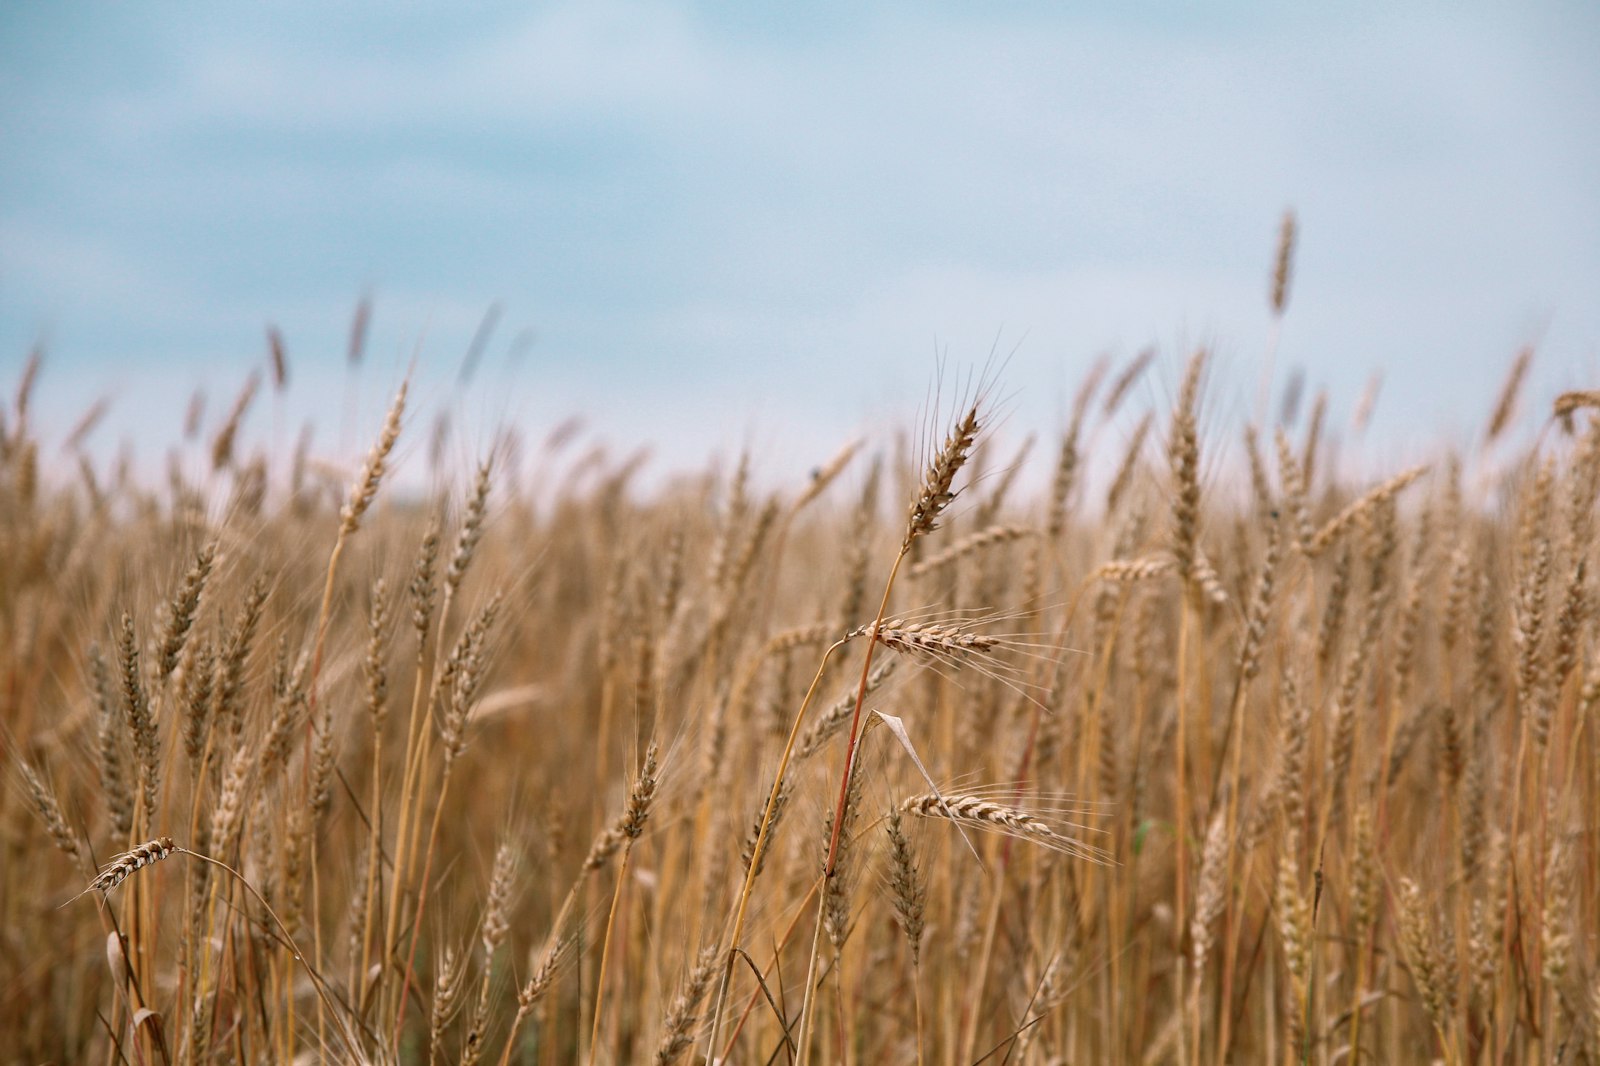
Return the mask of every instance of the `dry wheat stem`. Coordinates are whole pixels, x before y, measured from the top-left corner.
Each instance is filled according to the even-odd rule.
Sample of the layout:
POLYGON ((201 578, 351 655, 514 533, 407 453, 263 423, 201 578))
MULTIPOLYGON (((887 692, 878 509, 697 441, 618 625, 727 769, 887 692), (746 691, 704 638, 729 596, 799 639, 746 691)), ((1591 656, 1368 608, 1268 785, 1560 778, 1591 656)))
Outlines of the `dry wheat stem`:
POLYGON ((634 843, 642 832, 653 802, 658 780, 657 745, 653 740, 646 751, 641 769, 622 818, 617 827, 624 840, 622 858, 617 872, 611 904, 606 923, 596 987, 593 1024, 589 1048, 589 1063, 593 1063, 598 1052, 607 969, 611 955, 612 936, 627 877, 628 865, 634 843))
MULTIPOLYGON (((862 710, 873 656, 897 575, 915 539, 935 529, 942 512, 954 498, 953 481, 969 456, 980 426, 978 402, 974 402, 957 422, 926 471, 918 496, 912 507, 902 541, 889 572, 880 604, 870 631, 852 717, 838 801, 835 808, 824 866, 824 877, 833 877, 855 761, 862 710)), ((802 1004, 799 1038, 801 1066, 805 1066, 810 1050, 808 1035, 814 996, 817 946, 823 923, 823 908, 819 905, 802 1004)), ((715 1024, 711 1044, 715 1048, 715 1024)))
POLYGON ((746 919, 749 900, 784 784, 785 777, 807 711, 822 679, 826 667, 834 652, 844 645, 845 641, 840 640, 829 646, 822 656, 817 670, 796 714, 776 770, 758 831, 733 919, 731 930, 726 937, 726 956, 717 996, 713 1006, 706 1055, 709 1061, 714 1054, 735 960, 735 951, 739 946, 746 919))

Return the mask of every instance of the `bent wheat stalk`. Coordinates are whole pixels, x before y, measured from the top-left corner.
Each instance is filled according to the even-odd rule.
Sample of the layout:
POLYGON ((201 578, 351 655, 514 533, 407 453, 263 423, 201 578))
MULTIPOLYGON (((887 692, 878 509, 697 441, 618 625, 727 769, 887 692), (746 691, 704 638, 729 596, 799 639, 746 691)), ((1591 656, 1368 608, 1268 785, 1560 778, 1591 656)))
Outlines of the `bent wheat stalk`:
POLYGON ((260 904, 272 921, 294 961, 299 962, 308 975, 323 1007, 339 1022, 338 1030, 349 1054, 359 1061, 361 1044, 350 1029, 346 1015, 332 995, 321 975, 306 957, 276 912, 256 888, 233 867, 208 855, 177 845, 170 836, 163 836, 143 843, 113 858, 85 889, 62 906, 66 906, 92 891, 98 890, 106 894, 118 887, 137 871, 176 855, 188 856, 222 869, 238 882, 260 904))
POLYGON ((842 638, 828 647, 797 712, 775 774, 774 781, 755 839, 732 925, 724 966, 712 1012, 706 1056, 707 1061, 713 1061, 723 1012, 740 941, 746 919, 749 900, 756 876, 760 872, 762 854, 772 827, 784 784, 784 780, 807 711, 814 697, 831 657, 850 638, 842 638))
MULTIPOLYGON (((970 456, 981 424, 980 411, 983 390, 957 421, 927 468, 918 496, 911 506, 906 529, 886 581, 881 601, 870 631, 852 717, 838 799, 834 811, 824 867, 824 879, 834 877, 839 856, 840 835, 845 821, 861 728, 862 711, 874 653, 882 633, 890 599, 900 569, 917 538, 935 530, 944 511, 955 498, 954 479, 970 456)), ((799 1032, 800 1066, 805 1066, 809 1060, 809 1025, 815 1001, 816 971, 821 932, 824 924, 824 908, 819 905, 808 965, 799 1032)))

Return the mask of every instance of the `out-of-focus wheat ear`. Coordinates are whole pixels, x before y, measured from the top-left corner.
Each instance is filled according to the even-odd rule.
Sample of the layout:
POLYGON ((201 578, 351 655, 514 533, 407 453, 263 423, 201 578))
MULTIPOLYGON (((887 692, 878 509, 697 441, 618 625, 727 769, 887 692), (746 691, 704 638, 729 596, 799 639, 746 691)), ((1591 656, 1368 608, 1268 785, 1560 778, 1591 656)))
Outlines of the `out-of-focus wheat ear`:
POLYGON ((211 457, 214 471, 219 471, 232 465, 238 432, 259 388, 261 378, 257 372, 251 372, 222 426, 213 440, 211 457))
POLYGON ((497 848, 487 894, 481 931, 481 940, 486 968, 509 934, 512 897, 512 880, 516 870, 516 853, 509 841, 503 840, 497 848))
POLYGON ((1214 942, 1214 924, 1221 914, 1227 898, 1226 884, 1228 846, 1227 817, 1227 804, 1219 797, 1212 815, 1203 845, 1194 908, 1191 919, 1191 950, 1193 967, 1197 982, 1203 982, 1209 955, 1214 942))
POLYGON ((1460 785, 1466 769, 1466 739, 1463 732, 1463 723, 1453 703, 1446 702, 1436 710, 1440 728, 1440 768, 1446 785, 1453 793, 1460 785))
POLYGON ((444 580, 447 595, 453 595, 460 585, 475 555, 478 544, 481 539, 487 511, 488 498, 492 483, 493 459, 487 459, 479 464, 456 543, 444 580))
POLYGON ((188 441, 194 440, 199 434, 203 420, 206 406, 206 394, 203 388, 196 388, 186 404, 182 430, 184 439, 188 441))
POLYGON ((55 846, 78 862, 83 863, 83 855, 80 838, 67 821, 54 790, 28 762, 19 759, 18 763, 31 799, 37 812, 43 820, 55 846))
POLYGON ((1524 478, 1525 486, 1521 494, 1521 509, 1517 526, 1516 561, 1518 570, 1525 571, 1529 566, 1533 550, 1539 542, 1551 539, 1550 528, 1552 497, 1556 474, 1555 461, 1551 456, 1533 464, 1531 475, 1524 478))
POLYGON ((1274 317, 1281 317, 1285 313, 1292 274, 1293 259, 1297 233, 1297 220, 1293 210, 1286 210, 1282 216, 1270 292, 1270 304, 1274 317))
POLYGON ((352 316, 347 347, 347 363, 353 367, 359 365, 363 358, 368 331, 371 319, 373 302, 370 293, 361 295, 352 316))
POLYGON ((1447 572, 1445 597, 1439 619, 1439 637, 1447 656, 1453 654, 1461 638, 1466 610, 1469 585, 1471 556, 1464 545, 1458 544, 1450 554, 1447 572))
POLYGON ((240 699, 245 670, 258 628, 268 592, 268 584, 264 577, 258 575, 248 590, 222 643, 223 652, 219 662, 215 690, 215 707, 213 715, 213 728, 228 727, 232 738, 238 738, 243 732, 243 718, 240 699))
POLYGON ((1557 836, 1551 839, 1546 849, 1545 864, 1545 903, 1542 917, 1541 942, 1543 949, 1542 976, 1558 993, 1562 991, 1573 966, 1572 914, 1574 901, 1573 890, 1573 864, 1570 846, 1557 836))
POLYGON ((914 967, 920 964, 920 955, 926 920, 927 884, 917 864, 915 852, 902 824, 902 811, 893 807, 887 815, 886 830, 890 843, 888 880, 897 921, 908 942, 914 967))
POLYGON ((1369 377, 1359 397, 1351 417, 1351 433, 1356 436, 1362 435, 1369 424, 1381 391, 1383 379, 1382 373, 1374 371, 1369 377))
POLYGON ((1296 545, 1305 552, 1315 532, 1310 522, 1305 471, 1298 457, 1294 454, 1292 445, 1283 429, 1279 427, 1275 431, 1274 439, 1278 458, 1279 479, 1283 495, 1283 505, 1286 509, 1296 545))
POLYGON ((468 953, 452 945, 446 945, 437 964, 434 985, 434 995, 430 1011, 429 1040, 429 1064, 437 1061, 446 1030, 458 1011, 468 962, 468 953))
POLYGON ((1298 676, 1293 668, 1286 668, 1280 681, 1280 758, 1277 777, 1277 789, 1285 824, 1291 831, 1298 832, 1304 819, 1306 796, 1305 770, 1310 728, 1310 706, 1299 694, 1298 676))
MULTIPOLYGON (((797 761, 807 759, 816 754, 828 740, 839 732, 849 723, 856 701, 856 693, 852 689, 837 700, 813 720, 800 740, 795 757, 797 761)), ((866 694, 870 695, 884 683, 898 666, 900 659, 885 657, 875 664, 867 679, 866 694)))
POLYGON ((716 536, 708 557, 706 586, 714 594, 721 594, 732 559, 736 533, 743 523, 749 506, 748 487, 750 472, 750 456, 748 450, 742 452, 728 491, 717 528, 716 536))
POLYGON ((26 426, 32 393, 42 366, 43 354, 42 347, 36 346, 31 350, 18 381, 14 403, 18 424, 17 434, 20 440, 26 426))
POLYGON ((387 460, 398 438, 404 413, 410 380, 403 380, 388 410, 378 439, 371 448, 360 472, 351 486, 348 499, 341 512, 340 536, 345 537, 357 531, 363 516, 373 501, 387 470, 387 460))
POLYGON ((1481 898, 1471 900, 1468 922, 1468 977, 1471 998, 1475 1009, 1486 1010, 1492 1001, 1494 985, 1498 979, 1501 945, 1491 932, 1490 906, 1481 898))
POLYGON ((1164 552, 1135 559, 1113 559, 1099 565, 1086 577, 1086 583, 1101 581, 1124 585, 1141 583, 1174 572, 1176 568, 1176 562, 1170 554, 1164 552))
POLYGON ((1600 656, 1591 660, 1579 687, 1578 710, 1574 720, 1587 721, 1589 715, 1600 702, 1600 656))
POLYGON ((684 588, 686 536, 683 528, 679 525, 668 537, 659 571, 658 587, 655 600, 656 628, 658 633, 665 634, 676 615, 684 588))
MULTIPOLYGON (((343 921, 346 945, 346 957, 348 964, 347 989, 353 991, 358 999, 365 976, 357 971, 362 960, 369 908, 365 878, 353 877, 350 882, 351 890, 343 921)), ((353 869, 360 871, 368 868, 370 856, 364 846, 357 854, 353 869)))
POLYGON ((1600 974, 1591 978, 1587 1007, 1589 1019, 1586 1045, 1590 1061, 1600 1062, 1600 974))
MULTIPOLYGON (((980 529, 996 525, 1002 512, 1034 446, 1036 439, 1033 434, 1029 434, 997 471, 991 489, 973 511, 973 525, 980 529)), ((1071 486, 1069 481, 1065 500, 1070 496, 1071 486)))
POLYGON ((805 487, 789 508, 791 514, 798 512, 821 495, 848 465, 860 449, 864 442, 860 440, 855 440, 848 443, 822 466, 813 471, 805 487))
POLYGON ((1584 555, 1592 545, 1595 525, 1594 518, 1596 496, 1600 494, 1600 417, 1590 417, 1582 438, 1576 447, 1568 471, 1566 555, 1569 559, 1584 555))
POLYGON ((874 459, 853 512, 849 527, 852 532, 845 564, 845 589, 839 616, 842 623, 847 626, 854 623, 863 613, 866 595, 867 574, 871 559, 872 536, 877 524, 883 462, 881 456, 874 459))
POLYGON ((273 711, 260 747, 261 769, 264 781, 270 781, 281 770, 285 770, 294 745, 296 730, 304 722, 309 706, 309 695, 303 684, 300 672, 290 664, 287 637, 280 637, 273 684, 273 711))
POLYGON ((1311 906, 1301 889, 1298 868, 1299 832, 1291 828, 1286 834, 1280 851, 1275 888, 1275 908, 1278 930, 1289 980, 1287 989, 1288 1015, 1293 1044, 1297 1049, 1296 1060, 1308 1037, 1305 1003, 1314 947, 1311 906))
POLYGON ((1336 557, 1323 606, 1315 646, 1317 663, 1324 674, 1328 671, 1338 650, 1339 639, 1343 628, 1351 584, 1351 573, 1353 565, 1353 552, 1347 544, 1336 557))
POLYGON ((851 929, 851 897, 859 864, 852 841, 854 826, 858 818, 865 775, 856 766, 846 767, 848 782, 845 802, 837 829, 837 846, 832 849, 832 869, 827 868, 834 827, 832 813, 824 817, 821 854, 824 873, 822 892, 822 916, 823 928, 836 953, 841 951, 851 929))
POLYGON ((330 809, 332 797, 332 782, 335 759, 332 714, 330 708, 324 707, 313 721, 313 748, 309 782, 309 804, 313 823, 321 821, 330 809))
POLYGON ((1202 552, 1197 552, 1194 558, 1191 574, 1194 587, 1198 589, 1203 601, 1219 608, 1227 605, 1230 598, 1218 572, 1207 556, 1202 552))
POLYGON ((125 843, 131 834, 133 817, 133 798, 122 740, 125 721, 104 655, 98 645, 92 643, 88 649, 91 677, 97 712, 97 742, 98 765, 101 787, 115 840, 125 843))
POLYGON ((269 323, 266 328, 266 336, 268 347, 269 365, 272 373, 274 389, 281 394, 287 389, 289 375, 285 341, 281 330, 275 325, 269 323))
POLYGON ((1531 724, 1535 741, 1542 748, 1548 737, 1549 711, 1544 707, 1546 690, 1543 639, 1545 631, 1545 610, 1552 551, 1548 539, 1540 538, 1535 546, 1531 560, 1519 579, 1511 634, 1517 650, 1517 695, 1519 708, 1531 724))
POLYGON ((1553 640, 1549 653, 1551 669, 1546 682, 1551 700, 1560 692, 1576 665, 1578 640, 1588 616, 1590 599, 1586 582, 1587 561, 1580 557, 1576 561, 1566 583, 1561 607, 1557 614, 1553 640))
POLYGON ((193 774, 198 776, 205 753, 205 744, 211 723, 210 714, 213 704, 213 692, 217 669, 215 646, 210 639, 203 639, 195 648, 184 669, 179 695, 179 705, 183 712, 181 735, 186 756, 193 774))
POLYGON ((37 442, 31 439, 23 440, 16 448, 15 465, 15 496, 24 510, 31 509, 36 501, 38 493, 38 449, 37 442))
POLYGON ((503 599, 501 591, 497 591, 467 625, 447 660, 441 685, 449 693, 449 703, 441 727, 441 745, 447 768, 461 753, 466 743, 466 729, 487 664, 487 641, 503 599))
MULTIPOLYGON (((260 517, 267 490, 267 465, 265 456, 258 451, 235 474, 232 491, 226 506, 227 513, 254 520, 260 517)), ((185 525, 195 530, 204 529, 206 520, 202 498, 197 492, 178 493, 179 520, 185 525)))
POLYGON ((1107 352, 1097 357, 1083 376, 1075 393, 1071 409, 1071 421, 1081 426, 1087 416, 1095 397, 1110 371, 1112 364, 1111 354, 1107 352))
MULTIPOLYGON (((556 976, 570 955, 575 942, 570 935, 559 935, 553 937, 539 957, 529 978, 518 991, 517 1023, 521 1022, 548 991, 556 976)), ((512 1037, 508 1042, 508 1050, 514 1041, 515 1029, 514 1025, 512 1037)))
POLYGON ((1552 417, 1561 421, 1567 433, 1573 432, 1572 415, 1578 410, 1600 408, 1600 390, 1572 390, 1558 394, 1552 404, 1552 417))
POLYGON ((774 496, 765 503, 741 541, 729 567, 727 578, 717 612, 718 616, 726 616, 731 609, 734 595, 744 588, 753 570, 754 563, 776 526, 781 510, 778 499, 774 496))
POLYGON ((153 716, 143 682, 138 644, 133 621, 130 615, 123 613, 119 629, 118 655, 123 693, 123 706, 139 764, 139 778, 143 791, 145 824, 153 821, 158 791, 159 755, 159 741, 153 716))
POLYGON ((476 1066, 483 1053, 490 1025, 490 1005, 488 980, 491 975, 485 966, 484 982, 480 984, 480 992, 472 1012, 462 1044, 462 1049, 459 1061, 460 1066, 476 1066))
POLYGON ((1313 534, 1306 546, 1307 555, 1316 556, 1333 543, 1341 534, 1366 516, 1376 507, 1391 500, 1401 491, 1422 476, 1428 469, 1427 465, 1419 465, 1408 469, 1381 483, 1349 504, 1313 534))
MULTIPOLYGON (((779 786, 770 817, 767 821, 767 835, 756 863, 755 876, 759 877, 770 855, 776 834, 788 804, 789 794, 789 784, 786 778, 779 786)), ((766 797, 771 795, 771 789, 760 793, 763 798, 742 842, 740 852, 741 867, 748 874, 752 860, 757 858, 755 852, 767 806, 766 797)))
POLYGON ((1394 728, 1394 738, 1389 741, 1389 767, 1370 767, 1366 773, 1366 791, 1375 791, 1381 787, 1393 788, 1405 769, 1406 762, 1411 756, 1411 748, 1421 736, 1432 714, 1432 707, 1422 707, 1417 711, 1398 711, 1397 716, 1400 720, 1394 728))
POLYGON ((1038 530, 1031 526, 1013 525, 993 525, 962 537, 945 550, 915 564, 909 572, 911 577, 918 578, 948 566, 968 555, 1037 534, 1038 530))
POLYGON ((309 419, 302 423, 291 455, 287 506, 292 513, 302 516, 307 515, 314 509, 313 488, 309 483, 312 466, 312 447, 315 437, 315 424, 309 419))
POLYGON ((1486 431, 1485 443, 1493 443, 1510 424, 1516 411, 1517 403, 1534 354, 1533 346, 1524 346, 1513 360, 1496 399, 1486 431))
MULTIPOLYGON (((80 482, 83 488, 91 514, 98 515, 104 514, 106 505, 107 493, 100 485, 92 458, 85 454, 79 453, 77 457, 80 482)), ((3 427, 0 427, 0 434, 3 434, 3 427)))
POLYGON ((1244 432, 1244 438, 1253 494, 1259 514, 1269 516, 1277 509, 1277 502, 1272 489, 1261 452, 1258 432, 1253 425, 1246 425, 1244 432))
POLYGON ((165 682, 177 665, 197 613, 201 596, 215 560, 217 546, 214 541, 201 549, 170 604, 167 623, 161 640, 158 661, 158 681, 165 682))
POLYGON ((1328 392, 1324 389, 1318 391, 1313 400, 1300 460, 1308 490, 1316 484, 1317 464, 1319 460, 1323 429, 1326 422, 1328 403, 1328 392))
POLYGON ((218 799, 213 809, 209 836, 211 853, 226 858, 231 852, 244 808, 248 798, 246 794, 251 772, 257 763, 256 752, 251 746, 241 744, 233 754, 223 777, 218 799))
POLYGON ((385 644, 389 621, 389 599, 386 582, 381 577, 373 582, 369 596, 368 639, 362 669, 365 686, 365 701, 375 738, 380 736, 387 713, 388 686, 385 644))
POLYGON ((281 889, 274 893, 281 919, 291 935, 301 931, 304 917, 305 885, 310 846, 311 828, 311 816, 307 807, 296 805, 288 810, 277 840, 282 870, 281 889))
POLYGON ((699 1007, 719 966, 721 953, 715 944, 701 949, 693 967, 685 978, 663 1019, 661 1037, 653 1060, 656 1066, 671 1066, 689 1049, 694 1040, 699 1007))
POLYGON ((1388 554, 1392 551, 1392 538, 1375 532, 1368 547, 1370 588, 1361 631, 1346 655, 1338 680, 1328 724, 1328 759, 1324 775, 1327 783, 1328 816, 1330 820, 1340 816, 1348 792, 1357 726, 1356 710, 1361 701, 1361 684, 1368 676, 1372 660, 1371 649, 1376 646, 1383 617, 1384 584, 1388 554))
POLYGON ((1200 387, 1207 354, 1203 349, 1194 354, 1188 362, 1169 430, 1168 457, 1172 480, 1172 501, 1170 547, 1177 572, 1186 583, 1191 579, 1196 557, 1200 498, 1199 469, 1199 447, 1197 413, 1200 387))
POLYGON ((1460 832, 1459 851, 1461 862, 1462 876, 1470 883, 1479 877, 1489 838, 1485 802, 1485 781, 1488 771, 1485 765, 1486 754, 1480 746, 1475 745, 1467 754, 1460 792, 1460 832))
POLYGON ((1109 485, 1106 496, 1106 511, 1115 511, 1128 492, 1139 469, 1146 441, 1154 422, 1154 413, 1146 412, 1130 436, 1116 471, 1109 485))
POLYGON ((982 422, 980 415, 980 401, 974 401, 956 421, 942 445, 929 461, 910 511, 902 544, 902 551, 908 550, 915 539, 936 529, 943 512, 956 497, 957 491, 953 489, 954 480, 969 458, 982 422))
POLYGON ((1081 431, 1081 417, 1076 413, 1062 438, 1060 451, 1053 480, 1045 532, 1053 544, 1058 541, 1065 528, 1068 507, 1075 483, 1079 461, 1079 439, 1081 431))
POLYGON ((62 452, 77 452, 88 437, 104 419, 110 408, 110 401, 103 396, 91 404, 73 425, 63 440, 62 452))
MULTIPOLYGON (((735 823, 730 810, 719 805, 711 805, 707 811, 704 835, 706 842, 701 849, 698 859, 700 881, 697 906, 699 913, 705 915, 714 914, 723 907, 729 871, 730 834, 735 823)), ((725 790, 729 783, 719 781, 719 787, 725 790)), ((710 790, 702 783, 702 793, 710 790)), ((763 846, 763 862, 766 856, 766 846, 763 846)))
POLYGON ((1381 887, 1374 843, 1373 811, 1370 803, 1363 801, 1357 805, 1354 813, 1350 885, 1350 910, 1353 935, 1358 944, 1365 943, 1365 939, 1376 927, 1381 887))
POLYGON ((1269 525, 1265 550, 1253 597, 1247 612, 1246 630, 1240 653, 1241 677, 1246 681, 1253 680, 1260 672, 1261 650, 1265 639, 1276 588, 1276 569, 1279 557, 1279 525, 1275 522, 1269 525))
POLYGON ((452 424, 450 412, 446 410, 440 410, 435 417, 427 450, 429 471, 437 471, 441 468, 450 439, 452 424))
POLYGON ((1112 381, 1102 405, 1102 415, 1109 420, 1115 414, 1136 383, 1156 358, 1157 352, 1154 347, 1146 347, 1136 354, 1112 381))
POLYGON ((437 590, 434 582, 436 565, 442 534, 442 514, 437 508, 431 511, 424 534, 413 562, 408 588, 412 606, 412 624, 416 634, 419 649, 425 645, 433 620, 437 598, 437 590))
POLYGON ((1394 637, 1393 682, 1396 701, 1403 706, 1409 703, 1412 692, 1412 684, 1416 668, 1416 655, 1419 631, 1422 621, 1423 603, 1427 582, 1426 567, 1413 572, 1407 584, 1406 595, 1402 602, 1394 637))
POLYGON ((628 586, 628 568, 634 557, 635 552, 619 547, 615 552, 607 568, 607 575, 601 599, 598 624, 594 642, 596 661, 602 677, 609 677, 620 660, 621 636, 629 627, 628 612, 631 604, 626 594, 628 586))
POLYGON ((1397 891, 1399 939, 1402 955, 1416 985, 1423 1004, 1441 1039, 1447 1043, 1451 1012, 1454 1006, 1456 978, 1448 956, 1444 953, 1434 917, 1425 901, 1420 887, 1411 878, 1400 878, 1397 891))
POLYGON ((756 655, 757 663, 767 660, 782 660, 791 652, 797 649, 825 644, 838 636, 838 629, 830 623, 820 622, 785 629, 771 635, 756 655))

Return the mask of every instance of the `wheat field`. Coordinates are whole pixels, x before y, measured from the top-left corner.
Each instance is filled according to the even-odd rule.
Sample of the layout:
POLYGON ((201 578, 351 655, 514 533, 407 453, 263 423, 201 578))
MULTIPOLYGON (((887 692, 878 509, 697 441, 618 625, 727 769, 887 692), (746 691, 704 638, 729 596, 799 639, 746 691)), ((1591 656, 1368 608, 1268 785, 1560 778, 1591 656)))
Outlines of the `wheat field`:
MULTIPOLYGON (((1205 351, 1146 355, 1087 375, 1061 437, 1031 450, 994 433, 1005 382, 982 370, 883 438, 852 442, 801 484, 762 487, 746 456, 642 487, 635 463, 569 455, 520 426, 428 491, 404 488, 393 466, 420 429, 402 384, 362 459, 331 471, 239 449, 253 385, 219 424, 176 443, 209 472, 151 487, 123 470, 49 462, 29 409, 32 361, 0 426, 0 841, 0 1060, 22 1063, 1320 1063, 1600 1063, 1600 660, 1592 557, 1600 473, 1600 394, 1563 394, 1554 411, 1525 409, 1521 355, 1469 448, 1439 447, 1423 466, 1350 472, 1332 411, 1320 398, 1255 425, 1215 418, 1219 376, 1205 351)), ((1268 313, 1285 314, 1282 267, 1268 313)))

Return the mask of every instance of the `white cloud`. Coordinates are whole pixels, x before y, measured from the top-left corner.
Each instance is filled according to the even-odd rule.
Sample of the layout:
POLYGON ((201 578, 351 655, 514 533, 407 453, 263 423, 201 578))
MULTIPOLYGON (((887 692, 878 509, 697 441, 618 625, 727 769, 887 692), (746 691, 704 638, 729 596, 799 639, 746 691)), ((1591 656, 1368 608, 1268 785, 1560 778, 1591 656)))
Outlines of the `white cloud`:
POLYGON ((566 4, 479 22, 324 26, 305 11, 154 24, 142 46, 171 58, 158 75, 113 91, 31 101, 32 112, 80 120, 36 125, 16 156, 68 177, 22 195, 9 183, 0 264, 29 304, 0 308, 0 341, 47 313, 99 319, 97 366, 117 363, 111 321, 135 320, 142 353, 256 352, 261 322, 280 321, 296 345, 337 356, 355 292, 376 284, 393 359, 434 311, 429 348, 451 365, 490 299, 505 299, 508 321, 536 327, 537 411, 592 406, 606 432, 729 444, 750 433, 751 406, 807 455, 921 395, 936 338, 958 358, 981 360, 993 338, 1027 338, 1012 366, 1029 387, 1017 413, 1048 425, 1076 377, 1064 364, 1110 347, 1216 341, 1251 391, 1265 330, 1265 278, 1279 209, 1292 203, 1302 213, 1303 248, 1283 354, 1352 399, 1373 366, 1390 367, 1383 414, 1428 403, 1432 419, 1465 409, 1493 388, 1505 354, 1534 331, 1550 346, 1546 373, 1568 381, 1599 345, 1600 139, 1588 118, 1600 95, 1575 31, 1515 19, 1369 11, 1359 22, 1282 16, 1226 28, 1039 15, 1009 19, 898 9, 800 38, 732 30, 712 16, 645 4, 566 4))

